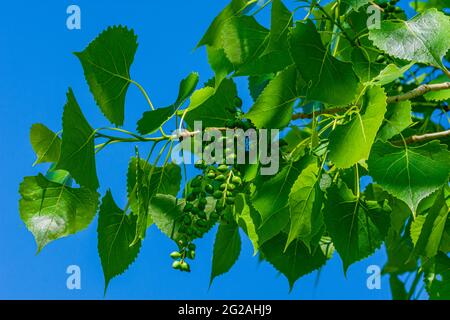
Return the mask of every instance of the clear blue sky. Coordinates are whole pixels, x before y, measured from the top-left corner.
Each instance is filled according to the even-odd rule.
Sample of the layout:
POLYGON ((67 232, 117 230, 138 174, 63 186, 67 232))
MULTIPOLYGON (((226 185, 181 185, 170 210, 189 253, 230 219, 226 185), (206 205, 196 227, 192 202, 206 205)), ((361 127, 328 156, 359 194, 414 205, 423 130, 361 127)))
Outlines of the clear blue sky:
MULTIPOLYGON (((0 37, 2 44, 0 55, 0 95, 1 133, 0 173, 2 206, 0 217, 0 298, 39 299, 103 299, 103 276, 97 250, 97 218, 85 232, 51 243, 37 256, 33 237, 20 220, 18 210, 18 186, 24 175, 37 175, 41 168, 31 168, 34 157, 28 138, 29 129, 33 122, 42 122, 55 131, 61 129, 60 121, 67 88, 71 85, 86 116, 94 127, 103 126, 106 122, 96 106, 85 82, 80 64, 71 52, 82 50, 96 35, 109 25, 122 24, 134 28, 139 37, 139 48, 132 70, 132 76, 148 90, 155 105, 164 107, 175 100, 179 80, 192 71, 198 71, 203 82, 212 76, 203 48, 194 52, 193 49, 214 16, 227 4, 227 0, 162 1, 126 0, 122 1, 52 0, 27 5, 22 1, 4 1, 0 13, 0 37), (82 31, 70 31, 65 27, 66 9, 72 3, 79 5, 82 11, 82 31), (66 288, 66 267, 73 264, 80 265, 82 273, 82 289, 71 291, 66 288)), ((248 240, 244 240, 240 259, 229 273, 216 279, 212 287, 208 288, 215 229, 198 242, 197 258, 190 274, 172 271, 169 254, 174 248, 173 244, 155 228, 150 228, 139 257, 126 273, 112 281, 106 299, 337 299, 389 299, 390 295, 387 277, 382 277, 382 290, 368 290, 366 286, 366 268, 372 264, 384 265, 385 259, 384 250, 379 250, 371 257, 350 267, 347 278, 343 276, 342 263, 337 255, 322 269, 318 286, 314 286, 317 276, 317 272, 301 279, 290 294, 287 280, 266 263, 259 264, 248 240)), ((133 147, 115 146, 100 154, 97 162, 102 194, 109 186, 120 204, 125 202, 125 174, 129 157, 133 155, 133 147)), ((131 88, 127 97, 126 126, 131 129, 147 106, 135 88, 131 88)), ((239 90, 247 106, 251 102, 246 92, 246 81, 238 80, 239 90)))

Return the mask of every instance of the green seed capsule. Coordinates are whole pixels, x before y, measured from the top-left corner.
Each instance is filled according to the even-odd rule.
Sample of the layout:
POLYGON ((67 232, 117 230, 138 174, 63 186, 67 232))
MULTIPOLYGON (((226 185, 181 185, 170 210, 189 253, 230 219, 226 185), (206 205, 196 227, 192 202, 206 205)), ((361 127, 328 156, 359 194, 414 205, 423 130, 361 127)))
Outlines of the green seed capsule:
POLYGON ((223 192, 218 190, 213 193, 213 197, 216 199, 219 199, 223 197, 223 192))
POLYGON ((180 269, 183 271, 188 272, 190 271, 190 267, 188 263, 184 261, 182 263, 181 261, 180 269))
POLYGON ((188 246, 188 249, 191 250, 195 250, 196 249, 196 245, 194 243, 190 243, 188 246))
POLYGON ((223 173, 227 171, 228 171, 228 166, 224 164, 223 164, 218 167, 218 171, 223 173))
POLYGON ((242 182, 241 178, 237 176, 233 176, 232 180, 231 180, 234 184, 239 185, 243 184, 242 183, 242 182))
POLYGON ((215 176, 215 180, 221 182, 226 180, 226 177, 225 176, 221 174, 222 175, 218 175, 216 178, 215 176))
POLYGON ((214 179, 216 176, 217 175, 213 172, 211 172, 207 174, 207 177, 210 179, 214 179))
POLYGON ((175 251, 171 253, 170 256, 171 258, 175 259, 179 259, 181 257, 181 253, 176 251, 175 251))
POLYGON ((205 186, 205 191, 210 194, 214 192, 214 187, 210 184, 209 184, 205 186))
POLYGON ((227 187, 227 185, 228 184, 224 183, 220 185, 219 189, 222 191, 224 191, 227 187))
POLYGON ((232 197, 233 195, 234 194, 230 191, 227 191, 226 196, 228 197, 232 197))
POLYGON ((180 269, 181 269, 182 262, 181 264, 181 262, 177 260, 178 261, 174 261, 172 265, 172 268, 177 270, 180 269))
POLYGON ((194 260, 196 255, 196 254, 195 250, 190 250, 188 253, 188 257, 192 260, 194 260))
POLYGON ((205 197, 203 197, 199 199, 199 203, 202 204, 206 205, 208 201, 207 200, 205 197))
POLYGON ((187 202, 183 210, 185 212, 191 212, 194 206, 192 205, 194 204, 188 203, 187 202))
POLYGON ((232 197, 228 197, 227 199, 226 197, 226 202, 227 204, 232 205, 235 203, 235 199, 232 197))
POLYGON ((236 187, 234 184, 231 183, 227 185, 227 189, 231 191, 234 191, 236 187))

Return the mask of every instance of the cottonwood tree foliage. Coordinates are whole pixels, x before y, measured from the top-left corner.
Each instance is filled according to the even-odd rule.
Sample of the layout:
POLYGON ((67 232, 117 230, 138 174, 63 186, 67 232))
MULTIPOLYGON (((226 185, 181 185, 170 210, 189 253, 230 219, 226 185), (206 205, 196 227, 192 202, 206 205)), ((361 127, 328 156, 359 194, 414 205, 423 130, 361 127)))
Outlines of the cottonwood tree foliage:
POLYGON ((243 233, 249 238, 256 253, 287 278, 291 289, 299 278, 324 266, 333 254, 339 254, 345 274, 352 264, 369 256, 384 244, 388 258, 382 273, 389 274, 394 299, 414 299, 424 287, 432 299, 450 299, 450 248, 449 187, 450 157, 448 149, 450 132, 441 125, 446 121, 450 96, 449 70, 450 20, 445 11, 447 1, 413 2, 417 15, 409 19, 395 1, 375 0, 336 0, 324 5, 315 0, 289 3, 295 9, 291 12, 281 0, 274 0, 257 7, 257 1, 232 0, 214 20, 196 47, 206 47, 208 60, 215 75, 202 86, 195 72, 182 79, 174 104, 155 109, 145 89, 132 77, 130 70, 138 46, 136 33, 124 26, 109 27, 76 56, 81 62, 90 91, 111 127, 93 128, 85 117, 73 91, 69 88, 62 118, 62 130, 55 133, 42 124, 33 125, 30 132, 31 144, 37 156, 36 164, 51 163, 47 173, 25 178, 20 186, 20 216, 36 240, 39 251, 50 242, 86 229, 98 212, 98 248, 107 287, 112 278, 124 272, 137 257, 148 228, 154 225, 174 241, 173 268, 189 272, 195 255, 195 241, 218 224, 213 254, 211 280, 229 270, 239 257, 243 233), (169 155, 178 139, 191 135, 194 120, 202 120, 204 128, 283 129, 280 141, 280 170, 274 176, 262 176, 259 164, 237 165, 196 163, 196 177, 186 177, 186 166, 171 163, 169 155), (130 158, 126 181, 128 200, 124 208, 116 204, 113 191, 109 190, 100 198, 95 154, 117 143, 130 143, 130 158), (129 86, 137 86, 150 106, 132 131, 125 130, 125 99, 129 86), (246 77, 254 103, 243 107, 234 82, 235 77, 246 77), (271 27, 258 23, 258 12, 271 9, 271 27), (378 27, 368 27, 367 22, 378 9, 381 17, 378 27), (360 184, 365 175, 373 180, 364 190, 360 184), (180 134, 166 134, 179 127, 186 129, 180 134), (404 275, 412 275, 414 280, 407 282, 404 275))

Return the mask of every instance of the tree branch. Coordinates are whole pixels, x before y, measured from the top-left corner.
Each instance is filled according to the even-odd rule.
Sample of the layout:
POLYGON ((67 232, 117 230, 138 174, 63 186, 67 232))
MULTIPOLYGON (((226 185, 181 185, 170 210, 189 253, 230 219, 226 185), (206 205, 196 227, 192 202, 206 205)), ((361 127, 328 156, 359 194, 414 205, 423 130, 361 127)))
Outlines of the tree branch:
MULTIPOLYGON (((431 91, 438 91, 443 90, 450 89, 450 82, 443 82, 445 83, 431 84, 424 84, 406 93, 400 95, 388 97, 387 99, 387 103, 390 104, 408 100, 421 96, 431 91)), ((314 117, 314 116, 318 116, 324 114, 333 114, 339 112, 345 111, 348 107, 349 106, 343 107, 334 108, 318 111, 314 113, 301 113, 293 114, 292 120, 303 119, 310 119, 314 117)))
POLYGON ((418 142, 422 142, 430 140, 442 138, 450 136, 450 130, 446 130, 446 131, 435 132, 433 133, 429 133, 421 135, 414 135, 405 139, 406 140, 399 140, 392 142, 395 145, 401 145, 404 143, 409 144, 418 142))
POLYGON ((423 95, 431 91, 438 91, 443 90, 450 89, 450 82, 443 82, 445 83, 431 84, 427 84, 421 85, 413 90, 403 94, 395 96, 389 97, 388 96, 387 102, 390 103, 394 103, 398 102, 412 99, 423 95))

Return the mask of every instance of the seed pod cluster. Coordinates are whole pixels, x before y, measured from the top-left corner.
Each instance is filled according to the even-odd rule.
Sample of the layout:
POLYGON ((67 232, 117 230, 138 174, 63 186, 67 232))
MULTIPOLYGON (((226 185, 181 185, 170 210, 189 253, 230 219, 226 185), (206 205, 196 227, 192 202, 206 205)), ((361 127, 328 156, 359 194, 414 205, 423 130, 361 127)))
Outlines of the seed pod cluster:
POLYGON ((398 0, 392 0, 388 2, 383 2, 378 5, 383 9, 382 20, 396 19, 399 18, 395 15, 399 14, 401 14, 404 12, 401 8, 396 6, 396 4, 400 1, 398 0))
POLYGON ((174 259, 172 266, 174 269, 186 272, 190 272, 190 266, 188 262, 186 262, 186 259, 192 259, 192 261, 195 257, 195 251, 196 247, 194 243, 190 243, 179 251, 175 251, 170 254, 171 258, 174 259))
MULTIPOLYGON (((239 170, 233 165, 230 166, 225 163, 235 163, 236 157, 236 149, 225 148, 225 161, 219 165, 208 165, 202 160, 196 162, 195 168, 201 170, 202 174, 195 176, 189 183, 187 190, 186 203, 183 209, 183 213, 178 222, 179 224, 178 232, 179 236, 178 244, 179 250, 172 252, 170 256, 175 260, 172 266, 175 269, 188 272, 190 271, 190 266, 186 259, 195 259, 195 245, 192 241, 200 237, 209 230, 209 228, 219 220, 226 222, 230 222, 230 213, 233 210, 225 210, 229 207, 234 206, 235 200, 235 196, 243 190, 243 185, 239 170), (207 214, 206 209, 208 202, 208 196, 213 204, 215 202, 213 209, 207 214)), ((236 97, 234 102, 236 106, 227 109, 236 117, 226 121, 225 126, 231 128, 241 128, 245 130, 254 126, 247 120, 242 118, 242 100, 236 97)), ((227 146, 227 137, 222 137, 225 146, 227 146)))

